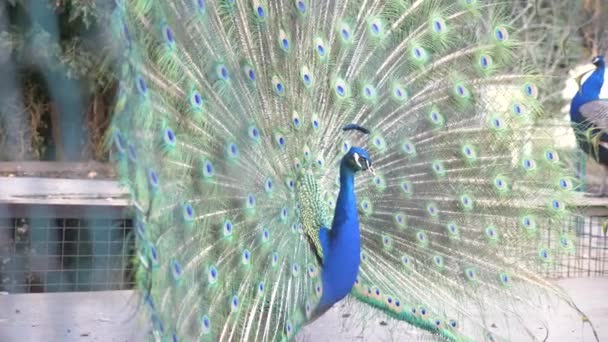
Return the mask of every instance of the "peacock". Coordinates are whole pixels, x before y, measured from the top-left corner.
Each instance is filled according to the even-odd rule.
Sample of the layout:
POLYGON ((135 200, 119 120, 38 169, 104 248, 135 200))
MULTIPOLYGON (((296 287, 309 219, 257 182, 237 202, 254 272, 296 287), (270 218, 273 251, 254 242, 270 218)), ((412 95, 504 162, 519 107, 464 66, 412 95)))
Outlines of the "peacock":
POLYGON ((603 166, 604 174, 599 192, 595 196, 607 196, 606 184, 608 161, 608 134, 605 133, 608 128, 608 86, 604 86, 605 74, 606 73, 604 57, 600 55, 594 58, 592 64, 596 67, 591 71, 587 71, 576 78, 580 89, 571 101, 570 112, 570 118, 574 128, 578 145, 595 160, 603 166))
POLYGON ((544 78, 518 60, 517 48, 525 44, 514 36, 508 4, 503 1, 449 0, 366 0, 362 1, 266 0, 117 0, 109 27, 120 62, 116 67, 120 84, 108 140, 122 185, 130 191, 135 212, 137 284, 155 339, 166 341, 291 340, 305 324, 316 319, 345 297, 366 303, 369 308, 450 341, 493 341, 515 339, 517 334, 540 340, 538 333, 549 306, 568 305, 580 318, 586 318, 565 292, 541 276, 544 270, 575 250, 576 236, 572 225, 576 180, 565 166, 568 156, 554 148, 550 140, 530 132, 543 112, 540 97, 544 78))

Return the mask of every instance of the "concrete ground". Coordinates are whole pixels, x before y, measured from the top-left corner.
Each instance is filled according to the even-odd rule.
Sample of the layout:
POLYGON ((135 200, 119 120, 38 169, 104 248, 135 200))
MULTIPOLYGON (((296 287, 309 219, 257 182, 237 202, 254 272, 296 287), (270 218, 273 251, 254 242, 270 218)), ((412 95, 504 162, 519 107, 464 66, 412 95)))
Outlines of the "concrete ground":
MULTIPOLYGON (((136 316, 136 301, 132 291, 110 291, 100 292, 0 295, 0 342, 43 341, 48 342, 97 341, 136 342, 144 340, 146 330, 136 316)), ((319 342, 330 341, 336 342, 357 341, 435 341, 434 337, 411 328, 406 324, 389 320, 381 314, 368 314, 364 317, 356 313, 363 311, 357 304, 350 303, 344 308, 335 308, 301 331, 297 338, 300 342, 309 341, 319 342)), ((558 283, 569 293, 594 324, 599 334, 600 341, 608 341, 608 278, 583 278, 562 280, 558 283)), ((559 309, 553 318, 548 319, 550 335, 547 341, 558 342, 594 341, 590 329, 582 326, 578 329, 573 329, 571 324, 564 324, 578 318, 566 310, 559 309)), ((515 339, 520 342, 528 339, 515 339)))
MULTIPOLYGON (((342 308, 333 309, 327 313, 320 319, 305 327, 298 337, 298 341, 302 342, 307 341, 318 342, 333 341, 337 342, 356 341, 437 341, 438 339, 426 332, 411 328, 408 324, 387 319, 385 315, 369 313, 363 318, 359 317, 355 320, 350 317, 342 317, 352 312, 371 312, 363 308, 364 304, 350 303, 342 308)), ((570 294, 581 310, 588 315, 599 335, 600 341, 608 341, 608 282, 608 278, 582 278, 578 279, 567 279, 558 281, 559 285, 570 294)), ((591 329, 581 323, 580 329, 572 329, 572 321, 581 320, 564 306, 558 308, 555 316, 548 319, 549 342, 558 342, 595 341, 591 329)), ((530 338, 520 336, 514 337, 513 341, 529 341, 530 338)), ((543 327, 539 327, 539 336, 543 338, 546 331, 543 327)))

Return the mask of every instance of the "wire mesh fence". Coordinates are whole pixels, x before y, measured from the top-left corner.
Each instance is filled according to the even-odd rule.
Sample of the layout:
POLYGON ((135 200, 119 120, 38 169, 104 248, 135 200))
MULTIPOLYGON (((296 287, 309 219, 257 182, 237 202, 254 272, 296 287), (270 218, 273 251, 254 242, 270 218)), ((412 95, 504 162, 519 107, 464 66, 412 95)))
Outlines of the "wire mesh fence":
POLYGON ((581 277, 608 276, 608 237, 603 233, 602 228, 603 223, 608 220, 608 217, 592 215, 584 217, 577 217, 575 222, 578 239, 575 253, 561 258, 556 262, 551 264, 543 269, 544 275, 549 278, 566 278, 581 277))
MULTIPOLYGON (((0 177, 0 291, 12 293, 111 290, 131 288, 134 284, 131 258, 133 243, 131 231, 132 224, 128 207, 129 199, 114 180, 72 179, 44 177, 0 177)), ((71 164, 56 170, 58 176, 66 175, 66 169, 79 169, 71 164)), ((48 175, 48 167, 42 167, 48 175)))
POLYGON ((131 260, 131 220, 127 218, 119 219, 99 219, 38 217, 36 218, 8 218, 0 219, 0 290, 12 293, 80 291, 113 290, 126 289, 133 287, 133 276, 131 260))
MULTIPOLYGON (((18 209, 10 208, 0 208, 0 292, 18 293, 113 290, 129 289, 134 286, 134 247, 133 222, 126 210, 105 211, 100 207, 92 208, 81 205, 66 206, 63 210, 32 208, 21 204, 18 209)), ((602 232, 602 223, 608 219, 608 210, 600 210, 576 219, 578 240, 575 253, 541 268, 543 275, 549 278, 608 276, 608 240, 602 232)))

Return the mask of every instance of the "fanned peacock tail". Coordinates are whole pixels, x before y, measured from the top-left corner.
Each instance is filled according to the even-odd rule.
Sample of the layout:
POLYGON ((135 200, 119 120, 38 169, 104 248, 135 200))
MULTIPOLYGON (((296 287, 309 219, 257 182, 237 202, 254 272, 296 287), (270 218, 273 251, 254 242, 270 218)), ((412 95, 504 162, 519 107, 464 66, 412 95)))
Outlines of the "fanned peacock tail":
POLYGON ((351 295, 393 316, 453 341, 509 339, 509 332, 490 328, 492 322, 516 318, 512 329, 528 329, 546 297, 555 297, 575 307, 568 297, 540 276, 538 270, 574 249, 569 203, 574 183, 557 151, 528 128, 543 111, 537 100, 539 79, 517 62, 518 42, 511 35, 502 2, 467 0, 266 1, 204 0, 178 1, 118 0, 111 28, 124 63, 119 67, 121 86, 111 133, 118 168, 137 208, 138 281, 157 336, 170 340, 288 340, 313 316, 322 293, 323 248, 318 234, 320 227, 330 227, 340 185, 339 162, 353 145, 369 150, 377 174, 357 176, 356 191, 362 248, 360 271, 351 295), (370 130, 369 136, 341 130, 348 123, 356 123, 370 130))

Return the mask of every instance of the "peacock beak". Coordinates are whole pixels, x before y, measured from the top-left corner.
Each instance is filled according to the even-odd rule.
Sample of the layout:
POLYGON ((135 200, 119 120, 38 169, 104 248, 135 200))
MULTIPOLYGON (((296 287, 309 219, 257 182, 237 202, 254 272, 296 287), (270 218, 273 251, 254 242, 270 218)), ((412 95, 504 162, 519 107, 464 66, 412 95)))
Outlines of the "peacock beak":
POLYGON ((375 170, 369 161, 370 160, 365 159, 366 164, 368 172, 369 171, 373 176, 377 175, 375 173, 375 170))

